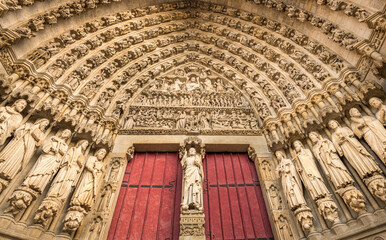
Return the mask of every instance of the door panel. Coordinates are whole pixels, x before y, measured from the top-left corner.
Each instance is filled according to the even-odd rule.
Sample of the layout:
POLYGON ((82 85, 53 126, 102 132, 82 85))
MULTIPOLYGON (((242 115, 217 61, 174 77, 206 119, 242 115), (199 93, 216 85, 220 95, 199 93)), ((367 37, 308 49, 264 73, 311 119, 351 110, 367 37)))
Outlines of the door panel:
POLYGON ((248 157, 247 154, 217 153, 207 153, 204 163, 204 173, 207 180, 206 185, 206 189, 204 192, 204 201, 207 239, 269 239, 273 237, 259 183, 254 164, 248 157))
POLYGON ((179 221, 181 194, 181 177, 182 173, 177 153, 136 153, 133 159, 128 163, 122 184, 121 189, 109 232, 108 239, 120 240, 121 239, 178 239, 179 229, 179 221))

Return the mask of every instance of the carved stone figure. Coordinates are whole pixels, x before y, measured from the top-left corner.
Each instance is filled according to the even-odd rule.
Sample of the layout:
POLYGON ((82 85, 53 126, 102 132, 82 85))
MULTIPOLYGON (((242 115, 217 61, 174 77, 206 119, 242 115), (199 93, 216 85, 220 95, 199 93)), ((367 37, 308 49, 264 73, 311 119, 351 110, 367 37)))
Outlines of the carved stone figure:
POLYGON ((309 136, 313 144, 313 151, 317 160, 318 160, 323 170, 327 176, 332 182, 337 189, 345 187, 345 186, 353 183, 354 181, 351 176, 351 175, 339 157, 335 148, 333 144, 329 139, 323 138, 316 132, 310 132, 309 136))
POLYGON ((61 163, 64 154, 66 153, 68 146, 65 141, 67 139, 71 136, 71 131, 65 128, 60 135, 60 137, 54 136, 45 141, 42 147, 42 153, 24 180, 21 186, 15 190, 9 199, 9 206, 4 212, 9 212, 15 215, 24 210, 43 192, 55 173, 56 173, 61 163))
POLYGON ((202 190, 203 175, 202 162, 201 155, 197 153, 195 148, 191 147, 187 152, 186 149, 184 155, 181 161, 182 168, 184 173, 183 176, 183 196, 181 206, 182 211, 193 210, 191 209, 197 210, 201 212, 203 211, 203 188, 202 190))
POLYGON ((280 239, 285 240, 290 240, 294 239, 293 233, 292 233, 290 225, 287 219, 282 215, 281 215, 276 219, 276 223, 279 230, 280 239))
POLYGON ((295 210, 297 208, 301 206, 305 206, 306 204, 303 194, 301 182, 298 175, 294 165, 292 161, 286 157, 284 152, 277 150, 275 154, 279 162, 276 171, 278 175, 281 180, 283 191, 285 197, 291 210, 295 210))
POLYGON ((43 130, 48 126, 49 122, 47 119, 38 119, 34 124, 30 123, 26 123, 18 128, 14 133, 14 137, 0 153, 0 193, 7 187, 9 182, 14 179, 17 174, 26 166, 32 157, 35 152, 37 146, 39 146, 39 142, 43 140, 44 136, 43 130))
POLYGON ((358 140, 354 137, 354 133, 350 129, 346 127, 341 127, 336 120, 331 120, 328 124, 333 131, 332 136, 332 141, 340 156, 344 155, 349 162, 355 169, 359 174, 361 178, 365 178, 366 176, 370 176, 376 173, 382 173, 381 169, 377 165, 373 158, 365 149, 358 140))
POLYGON ((99 181, 102 175, 103 171, 103 163, 102 161, 107 153, 105 149, 99 149, 94 156, 89 157, 86 163, 85 168, 85 172, 82 177, 79 185, 75 192, 71 201, 71 205, 83 206, 86 210, 90 209, 93 203, 96 193, 96 188, 99 181))
POLYGON ((269 188, 269 195, 271 202, 273 210, 274 209, 282 209, 282 202, 280 194, 276 186, 275 185, 271 185, 269 188))
POLYGON ((383 104, 382 100, 376 97, 373 97, 369 99, 369 104, 377 110, 376 114, 376 118, 384 125, 386 125, 386 105, 383 104))
POLYGON ((54 174, 56 173, 68 148, 68 146, 65 141, 67 139, 71 136, 71 130, 66 129, 61 133, 60 137, 53 136, 46 142, 44 144, 42 148, 43 153, 39 158, 23 182, 21 186, 26 186, 40 193, 42 193, 54 174))
POLYGON ((299 141, 294 141, 293 145, 297 154, 296 159, 299 169, 300 174, 304 183, 306 187, 309 191, 313 199, 321 198, 329 194, 329 192, 324 183, 323 179, 318 170, 313 158, 313 156, 310 150, 304 148, 303 144, 299 141))
POLYGON ((99 203, 98 210, 100 212, 106 211, 110 205, 111 198, 112 194, 112 188, 110 184, 109 184, 107 185, 106 185, 103 191, 102 197, 99 203))
POLYGON ((50 187, 46 196, 41 204, 38 209, 36 214, 34 218, 35 223, 39 223, 43 225, 47 225, 49 219, 55 216, 62 207, 62 205, 67 198, 70 194, 72 189, 75 185, 79 175, 83 167, 85 160, 84 152, 88 145, 88 140, 80 140, 76 145, 68 150, 65 155, 61 163, 59 172, 54 179, 50 187))
POLYGON ((23 117, 20 113, 24 110, 27 105, 27 101, 23 99, 19 99, 10 107, 8 106, 4 107, 0 107, 0 145, 3 145, 8 137, 10 137, 13 132, 19 127, 23 119, 23 117))
POLYGON ((382 124, 378 120, 373 117, 369 116, 362 116, 357 108, 351 108, 349 112, 351 119, 351 126, 355 135, 359 138, 363 137, 371 148, 386 165, 386 131, 382 124))
POLYGON ((70 202, 70 206, 64 220, 64 224, 63 231, 68 232, 73 232, 78 229, 83 220, 87 214, 90 210, 95 200, 97 192, 97 187, 101 179, 103 172, 103 160, 106 155, 107 151, 103 148, 96 151, 95 156, 90 156, 87 161, 85 165, 85 171, 82 176, 78 186, 75 191, 70 202))
POLYGON ((382 174, 382 171, 372 157, 355 137, 353 132, 349 128, 345 127, 341 127, 336 120, 331 120, 328 124, 333 131, 332 137, 332 141, 340 156, 344 155, 349 162, 358 173, 369 189, 372 193, 374 195, 384 201, 386 201, 386 180, 382 174))

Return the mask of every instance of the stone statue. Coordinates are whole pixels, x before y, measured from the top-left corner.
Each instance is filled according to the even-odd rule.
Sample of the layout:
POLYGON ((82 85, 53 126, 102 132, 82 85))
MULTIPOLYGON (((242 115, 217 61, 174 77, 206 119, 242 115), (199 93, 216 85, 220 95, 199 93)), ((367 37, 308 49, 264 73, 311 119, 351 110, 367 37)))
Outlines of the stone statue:
POLYGON ((43 153, 41 155, 38 159, 33 167, 23 182, 22 185, 30 188, 40 193, 41 194, 54 175, 57 171, 60 166, 63 156, 67 152, 68 146, 65 141, 71 136, 71 130, 66 129, 61 133, 60 137, 53 136, 46 142, 44 144, 42 148, 43 153))
POLYGON ((65 200, 73 187, 75 186, 76 182, 85 162, 84 152, 88 146, 88 140, 79 140, 76 145, 68 150, 63 159, 61 163, 61 168, 53 181, 49 190, 46 196, 60 198, 61 200, 65 200))
POLYGON ((280 215, 276 220, 279 231, 279 233, 280 239, 285 240, 290 240, 294 239, 291 229, 291 228, 286 218, 282 215, 280 215))
POLYGON ((103 171, 103 160, 106 155, 106 150, 102 148, 97 151, 94 156, 90 156, 87 161, 85 167, 85 171, 75 192, 71 201, 71 205, 82 206, 87 210, 89 210, 94 202, 98 183, 102 175, 103 171))
POLYGON ((351 108, 349 112, 351 119, 351 127, 353 131, 358 138, 362 138, 362 136, 371 148, 386 165, 386 131, 382 124, 375 118, 370 116, 362 116, 357 108, 351 108))
POLYGON ((336 120, 331 120, 328 124, 333 131, 332 137, 332 141, 340 156, 344 156, 358 173, 361 178, 365 183, 373 195, 379 198, 383 201, 386 201, 386 178, 382 175, 382 171, 377 164, 373 158, 355 137, 353 132, 349 128, 345 127, 341 127, 336 120))
POLYGON ((27 101, 23 99, 19 99, 10 107, 8 106, 4 107, 0 107, 0 145, 3 145, 8 137, 10 137, 13 132, 20 126, 23 119, 23 117, 20 113, 24 110, 27 105, 27 101))
POLYGON ((103 212, 103 211, 107 210, 110 204, 112 193, 112 187, 109 183, 108 185, 106 185, 103 192, 102 197, 100 201, 98 206, 98 210, 99 212, 103 212))
POLYGON ((386 125, 386 105, 383 104, 382 100, 376 97, 372 97, 371 99, 370 97, 369 103, 371 106, 377 110, 376 117, 383 125, 386 125))
POLYGON ((61 163, 59 172, 54 179, 48 191, 47 195, 39 207, 36 214, 34 218, 35 223, 39 223, 43 225, 47 225, 49 219, 56 216, 57 212, 61 209, 63 204, 71 192, 72 189, 75 185, 78 179, 78 177, 83 167, 85 160, 84 152, 88 145, 88 140, 79 140, 76 145, 68 150, 65 155, 61 163))
POLYGON ((12 194, 8 201, 10 206, 4 211, 15 215, 24 210, 43 192, 50 181, 58 170, 64 155, 66 153, 68 146, 65 141, 71 136, 71 131, 65 128, 60 135, 60 137, 54 136, 45 141, 42 147, 42 153, 24 180, 20 187, 17 188, 12 194))
POLYGON ((34 124, 30 123, 26 123, 18 128, 14 133, 14 137, 0 153, 0 194, 3 189, 7 187, 8 183, 15 178, 15 177, 28 163, 32 157, 35 152, 36 148, 43 139, 44 135, 43 130, 48 126, 49 122, 47 119, 38 119, 34 124))
POLYGON ((381 169, 378 166, 371 155, 368 153, 358 140, 354 137, 354 133, 350 129, 346 127, 341 127, 336 120, 331 120, 328 124, 333 131, 332 137, 332 141, 340 156, 344 155, 349 162, 355 169, 359 174, 361 178, 365 178, 366 176, 370 176, 376 173, 382 173, 381 169))
POLYGON ((346 167, 343 163, 338 155, 336 150, 333 144, 329 139, 323 138, 316 132, 312 132, 308 135, 313 144, 313 148, 312 148, 316 158, 319 162, 321 166, 327 177, 331 180, 334 185, 336 189, 342 188, 354 182, 349 172, 346 167))
POLYGON ((186 211, 192 209, 200 211, 203 211, 203 191, 202 187, 203 177, 203 172, 201 155, 197 153, 195 148, 191 147, 187 152, 186 149, 184 155, 181 161, 183 172, 183 194, 181 206, 182 211, 186 211))
POLYGON ((300 174, 302 178, 304 184, 309 191, 311 195, 312 199, 316 199, 321 198, 329 194, 329 192, 325 185, 322 177, 320 174, 314 161, 313 155, 309 149, 305 149, 302 143, 298 140, 293 143, 294 148, 296 152, 296 160, 300 174))
POLYGON ((278 175, 281 180, 283 191, 285 197, 291 210, 295 210, 297 208, 306 204, 303 194, 301 182, 298 175, 294 165, 292 161, 286 157, 284 152, 277 150, 275 154, 279 162, 276 171, 278 175))

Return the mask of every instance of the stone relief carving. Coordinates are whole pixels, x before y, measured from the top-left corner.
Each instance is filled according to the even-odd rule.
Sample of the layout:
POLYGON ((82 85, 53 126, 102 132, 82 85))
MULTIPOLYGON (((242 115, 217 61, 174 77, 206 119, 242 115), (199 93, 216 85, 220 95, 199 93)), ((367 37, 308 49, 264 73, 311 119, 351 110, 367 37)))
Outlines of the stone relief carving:
POLYGON ((81 177, 80 182, 75 191, 70 202, 70 206, 64 220, 64 224, 63 231, 68 232, 73 232, 78 229, 82 222, 85 217, 90 210, 95 201, 96 196, 99 183, 103 173, 103 159, 105 158, 107 151, 103 148, 96 151, 95 156, 90 156, 87 160, 85 166, 85 170, 81 177))
POLYGON ((40 142, 44 140, 44 132, 45 128, 49 125, 49 121, 43 118, 38 120, 33 123, 25 123, 15 130, 14 137, 6 146, 0 153, 0 180, 1 186, 0 193, 8 186, 9 182, 13 180, 20 171, 25 168, 35 152, 36 148, 42 143, 40 142))
POLYGON ((47 141, 45 141, 42 147, 42 153, 28 174, 19 188, 14 191, 9 199, 9 206, 5 211, 15 215, 24 210, 43 192, 49 183, 53 176, 58 171, 64 155, 69 147, 65 141, 71 136, 71 130, 66 129, 61 132, 59 137, 55 136, 50 137, 47 141))
POLYGON ((366 184, 369 189, 373 195, 379 198, 384 201, 386 196, 385 191, 385 179, 380 168, 379 168, 377 164, 372 157, 355 137, 353 132, 349 128, 340 126, 340 124, 336 120, 332 120, 327 124, 333 131, 332 137, 332 141, 337 151, 340 156, 344 156, 357 172, 366 184))

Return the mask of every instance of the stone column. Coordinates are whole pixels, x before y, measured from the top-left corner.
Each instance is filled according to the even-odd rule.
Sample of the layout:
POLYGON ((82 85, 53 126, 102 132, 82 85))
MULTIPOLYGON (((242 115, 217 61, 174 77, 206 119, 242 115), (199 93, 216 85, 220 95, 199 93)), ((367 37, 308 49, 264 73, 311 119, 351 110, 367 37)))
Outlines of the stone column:
POLYGON ((204 180, 202 161, 205 155, 205 146, 202 142, 202 140, 196 137, 188 137, 180 147, 179 154, 183 171, 182 193, 180 221, 180 233, 179 240, 205 240, 205 218, 203 204, 203 178, 204 180))

